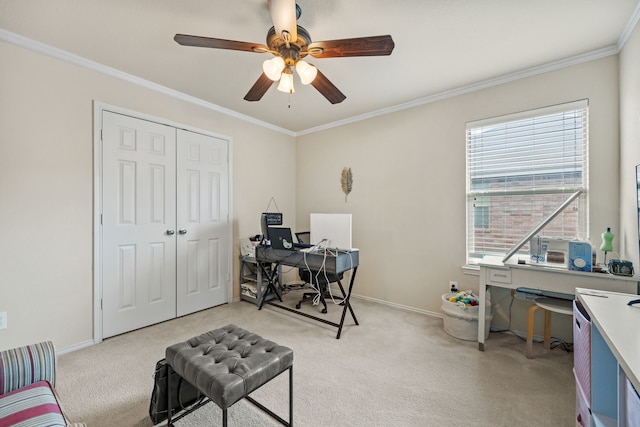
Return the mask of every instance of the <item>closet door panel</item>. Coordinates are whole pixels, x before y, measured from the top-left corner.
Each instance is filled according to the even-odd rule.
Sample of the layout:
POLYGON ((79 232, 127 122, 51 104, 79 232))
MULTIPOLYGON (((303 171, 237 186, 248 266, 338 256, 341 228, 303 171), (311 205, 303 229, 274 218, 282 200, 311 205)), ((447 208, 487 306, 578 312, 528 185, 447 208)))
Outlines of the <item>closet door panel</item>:
POLYGON ((108 337, 176 317, 175 267, 176 251, 175 236, 167 231, 175 229, 175 149, 176 135, 175 128, 119 114, 103 111, 102 136, 102 310, 103 338, 108 337))
POLYGON ((177 221, 179 232, 177 243, 178 251, 177 274, 177 312, 179 316, 228 302, 227 290, 230 279, 230 253, 228 208, 229 204, 228 183, 228 142, 218 138, 178 129, 177 156, 177 194, 178 200, 177 221))

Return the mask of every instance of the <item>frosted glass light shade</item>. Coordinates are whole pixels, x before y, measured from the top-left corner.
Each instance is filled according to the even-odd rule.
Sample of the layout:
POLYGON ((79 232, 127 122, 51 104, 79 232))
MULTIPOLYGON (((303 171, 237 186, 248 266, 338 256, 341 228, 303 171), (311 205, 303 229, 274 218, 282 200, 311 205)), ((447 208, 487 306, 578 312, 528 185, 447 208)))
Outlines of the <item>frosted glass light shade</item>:
POLYGON ((263 70, 266 76, 271 80, 275 81, 279 80, 282 72, 285 66, 285 63, 282 57, 277 56, 269 60, 265 60, 263 63, 263 70))
POLYGON ((317 68, 314 66, 300 59, 295 66, 296 70, 299 75, 302 84, 307 85, 311 83, 315 79, 317 75, 317 68))
POLYGON ((289 72, 290 73, 283 72, 281 75, 280 82, 277 88, 279 91, 287 93, 294 93, 293 79, 293 75, 289 72))

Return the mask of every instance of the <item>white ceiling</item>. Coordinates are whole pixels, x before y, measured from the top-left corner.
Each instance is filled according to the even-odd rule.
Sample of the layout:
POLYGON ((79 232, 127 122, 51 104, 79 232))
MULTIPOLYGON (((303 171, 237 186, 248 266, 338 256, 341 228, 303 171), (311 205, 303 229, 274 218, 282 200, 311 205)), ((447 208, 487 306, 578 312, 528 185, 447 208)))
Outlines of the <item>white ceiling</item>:
POLYGON ((242 99, 261 73, 262 62, 272 56, 265 54, 181 46, 172 40, 175 33, 182 33, 251 42, 265 43, 267 31, 272 25, 266 0, 0 0, 0 28, 46 44, 295 133, 302 132, 359 116, 422 102, 444 92, 521 72, 581 55, 588 58, 614 53, 637 18, 639 0, 297 0, 303 11, 298 23, 309 31, 313 41, 390 34, 396 43, 391 56, 351 58, 309 59, 348 97, 340 104, 332 105, 311 86, 303 86, 295 76, 295 93, 290 97, 272 87, 259 102, 247 102, 242 99))

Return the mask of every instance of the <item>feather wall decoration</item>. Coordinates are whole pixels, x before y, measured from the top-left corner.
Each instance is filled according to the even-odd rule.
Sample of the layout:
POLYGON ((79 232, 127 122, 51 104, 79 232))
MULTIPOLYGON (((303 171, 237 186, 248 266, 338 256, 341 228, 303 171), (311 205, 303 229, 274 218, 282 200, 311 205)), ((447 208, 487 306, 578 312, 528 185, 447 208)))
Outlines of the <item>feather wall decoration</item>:
POLYGON ((347 202, 347 198, 348 194, 352 191, 353 179, 353 175, 350 167, 344 167, 341 174, 341 184, 342 190, 345 194, 345 203, 347 202))

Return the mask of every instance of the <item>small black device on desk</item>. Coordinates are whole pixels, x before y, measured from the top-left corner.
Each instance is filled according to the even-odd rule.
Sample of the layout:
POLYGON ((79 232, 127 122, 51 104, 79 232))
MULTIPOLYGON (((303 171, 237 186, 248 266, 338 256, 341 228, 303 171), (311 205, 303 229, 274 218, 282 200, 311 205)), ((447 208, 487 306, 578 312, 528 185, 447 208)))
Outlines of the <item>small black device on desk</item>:
POLYGON ((615 275, 629 276, 633 276, 634 272, 633 268, 633 264, 629 261, 616 259, 611 259, 608 264, 608 268, 609 272, 615 275))

